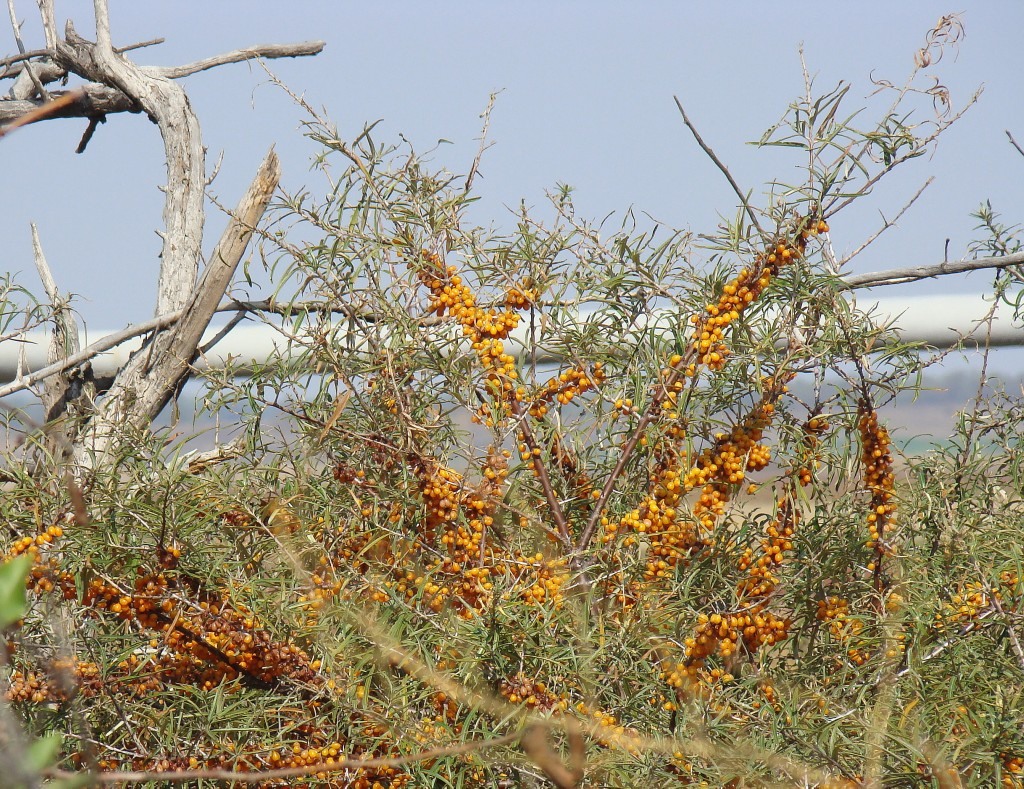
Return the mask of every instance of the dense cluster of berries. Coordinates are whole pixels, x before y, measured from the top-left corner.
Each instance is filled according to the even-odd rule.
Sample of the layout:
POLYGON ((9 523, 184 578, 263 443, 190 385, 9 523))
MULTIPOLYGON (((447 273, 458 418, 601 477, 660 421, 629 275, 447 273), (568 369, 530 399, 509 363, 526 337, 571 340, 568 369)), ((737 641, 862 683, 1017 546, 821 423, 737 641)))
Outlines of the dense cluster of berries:
MULTIPOLYGON (((272 750, 266 757, 261 757, 260 764, 247 765, 248 769, 268 767, 274 769, 302 768, 321 764, 330 767, 343 759, 367 759, 385 755, 379 751, 367 753, 344 754, 341 743, 331 742, 319 746, 294 742, 289 746, 272 750)), ((369 768, 356 768, 333 772, 311 772, 308 780, 315 781, 315 785, 341 789, 403 789, 409 785, 411 776, 394 767, 381 766, 369 768)), ((266 789, 296 785, 293 779, 285 782, 268 783, 266 789)), ((251 758, 247 761, 256 761, 251 758)))
MULTIPOLYGON (((295 644, 278 642, 265 630, 261 629, 253 614, 243 606, 231 602, 229 593, 205 594, 181 584, 166 571, 148 573, 140 568, 132 590, 125 590, 98 576, 89 582, 82 599, 83 605, 95 615, 112 614, 123 620, 136 622, 143 628, 163 634, 162 645, 145 665, 148 678, 162 683, 191 684, 208 691, 236 678, 256 687, 272 687, 284 679, 305 684, 318 684, 317 663, 295 644), (180 590, 197 601, 190 605, 182 602, 180 590)), ((166 569, 173 569, 181 552, 176 547, 164 551, 166 569)), ((124 668, 134 670, 138 667, 138 658, 128 660, 124 668)))
POLYGON ((701 453, 681 481, 685 492, 700 487, 701 495, 692 511, 703 529, 710 530, 724 511, 732 493, 733 487, 743 482, 747 472, 763 470, 771 460, 771 449, 761 443, 765 429, 771 424, 775 411, 775 400, 788 391, 785 384, 770 381, 765 395, 746 417, 728 433, 719 433, 715 438, 715 444, 701 453))
POLYGON ((8 701, 38 704, 49 703, 62 703, 76 696, 91 697, 100 692, 101 683, 100 668, 95 662, 59 659, 53 661, 45 672, 13 670, 9 678, 5 697, 8 701))
POLYGON ((798 512, 796 507, 788 496, 783 496, 777 505, 776 516, 766 528, 764 537, 760 539, 758 553, 751 547, 745 548, 738 564, 740 569, 748 574, 740 583, 738 593, 741 600, 757 601, 769 597, 776 589, 779 580, 774 571, 783 563, 785 553, 792 550, 798 517, 798 512))
MULTIPOLYGON (((565 559, 548 559, 541 553, 510 552, 497 531, 496 518, 508 477, 510 451, 491 447, 480 468, 480 481, 471 485, 462 475, 432 458, 411 458, 409 462, 417 478, 425 514, 415 516, 415 534, 395 548, 371 529, 347 529, 332 539, 330 553, 322 557, 316 570, 311 574, 312 588, 301 599, 313 611, 340 592, 339 568, 355 566, 365 576, 375 567, 386 567, 384 581, 369 593, 372 599, 383 603, 393 594, 428 611, 452 610, 468 619, 489 606, 497 577, 509 577, 519 598, 529 604, 562 606, 562 590, 570 577, 565 559)), ((349 469, 344 477, 364 481, 349 469)))
POLYGON ((830 596, 818 601, 816 616, 818 620, 829 625, 829 630, 834 640, 839 644, 847 647, 846 657, 853 666, 862 666, 867 663, 871 656, 871 651, 856 641, 864 632, 864 623, 860 617, 851 616, 848 601, 837 596, 830 596))
POLYGON ((541 419, 547 414, 549 403, 556 401, 563 406, 567 405, 579 396, 601 384, 604 380, 605 375, 601 362, 595 362, 589 373, 580 368, 571 368, 564 371, 557 376, 547 381, 533 398, 528 412, 536 419, 541 419))
MULTIPOLYGON (((447 527, 457 522, 463 493, 463 480, 460 474, 431 458, 416 458, 414 462, 414 471, 419 481, 420 493, 426 509, 426 515, 423 521, 420 537, 426 544, 431 545, 443 534, 447 534, 447 527)), ((451 542, 450 536, 447 542, 451 542)))
MULTIPOLYGON (((694 326, 691 348, 698 363, 712 370, 720 370, 730 352, 723 340, 725 330, 747 307, 758 299, 780 269, 803 256, 809 237, 829 230, 825 220, 818 220, 799 232, 792 241, 782 239, 771 249, 760 256, 753 267, 742 269, 738 276, 726 285, 718 302, 706 305, 703 313, 692 316, 691 321, 694 326)), ((692 376, 696 368, 692 365, 686 369, 686 374, 692 376)))
POLYGON ((547 560, 540 552, 532 556, 521 556, 515 563, 525 567, 529 571, 524 575, 523 589, 521 596, 525 602, 537 605, 549 604, 555 609, 561 608, 564 602, 563 590, 570 579, 567 557, 563 557, 547 560))
POLYGON ((876 560, 884 554, 881 541, 886 530, 895 520, 894 482, 893 459, 889 449, 890 441, 887 429, 879 423, 877 413, 874 409, 863 407, 859 416, 858 425, 862 446, 861 454, 864 484, 871 495, 867 519, 869 536, 866 546, 876 551, 876 560))
MULTIPOLYGON (((345 759, 370 759, 384 754, 379 752, 344 754, 340 743, 334 742, 318 745, 297 742, 270 750, 237 752, 229 741, 227 753, 203 756, 154 758, 140 757, 125 759, 111 754, 97 761, 96 766, 102 772, 116 772, 128 770, 140 772, 179 772, 189 770, 220 770, 229 769, 242 775, 272 769, 292 769, 324 765, 324 771, 311 771, 306 777, 282 780, 246 781, 246 785, 264 789, 285 789, 296 785, 326 787, 333 789, 405 789, 411 781, 411 776, 394 767, 387 766, 360 768, 337 769, 336 764, 345 759)), ((83 755, 77 754, 75 761, 84 763, 83 755)))
POLYGON ((535 306, 539 297, 539 291, 530 281, 519 286, 512 287, 507 290, 505 297, 505 307, 511 310, 525 310, 535 306))
POLYGON ((52 524, 33 536, 24 536, 14 540, 4 555, 2 561, 6 561, 21 555, 31 556, 32 562, 26 581, 27 589, 37 595, 47 594, 57 589, 65 600, 72 600, 78 596, 74 576, 61 568, 61 556, 53 554, 64 535, 64 528, 58 524, 52 524))
POLYGON ((1003 599, 999 589, 991 589, 982 582, 973 581, 967 583, 945 603, 935 617, 935 627, 940 631, 958 628, 976 621, 980 614, 992 608, 995 602, 1001 603, 1003 599))
POLYGON ((669 663, 662 669, 662 678, 671 687, 688 696, 700 695, 703 690, 719 682, 730 682, 734 676, 721 668, 705 669, 706 661, 716 653, 725 661, 733 660, 743 649, 748 654, 780 642, 787 638, 790 620, 779 617, 761 606, 752 609, 720 614, 700 614, 693 634, 684 640, 684 658, 682 662, 669 663))
POLYGON ((1001 786, 1005 789, 1024 789, 1024 756, 1016 755, 1009 753, 1000 754, 1003 773, 1001 780, 1001 786))
POLYGON ((27 554, 36 556, 40 553, 40 549, 50 545, 63 536, 63 526, 53 525, 33 537, 25 536, 14 540, 7 553, 8 558, 12 558, 22 554, 27 554))
MULTIPOLYGON (((743 482, 747 472, 763 469, 771 459, 771 450, 760 442, 775 413, 775 402, 786 390, 785 384, 767 380, 768 390, 762 399, 741 422, 728 432, 716 435, 714 445, 702 451, 685 473, 681 469, 682 456, 669 448, 663 450, 660 462, 652 472, 649 491, 638 507, 628 512, 616 522, 607 517, 602 517, 603 543, 610 543, 620 535, 641 535, 649 547, 644 578, 649 581, 668 578, 680 562, 688 558, 697 549, 711 545, 714 526, 723 513, 735 487, 743 482), (681 512, 684 496, 698 487, 701 492, 689 515, 681 512)), ((635 539, 627 536, 624 548, 634 543, 635 539)))
POLYGON ((529 709, 544 712, 565 712, 569 707, 569 701, 565 698, 548 690, 545 684, 537 680, 528 678, 522 671, 513 676, 502 680, 499 686, 499 694, 514 705, 523 705, 529 709))
POLYGON ((503 342, 520 322, 520 316, 509 310, 502 312, 480 307, 471 288, 464 283, 455 266, 446 266, 440 256, 424 249, 417 264, 419 280, 431 293, 430 309, 440 316, 447 315, 458 321, 463 329, 463 333, 470 341, 497 394, 508 397, 513 395, 518 377, 514 357, 506 353, 503 342))

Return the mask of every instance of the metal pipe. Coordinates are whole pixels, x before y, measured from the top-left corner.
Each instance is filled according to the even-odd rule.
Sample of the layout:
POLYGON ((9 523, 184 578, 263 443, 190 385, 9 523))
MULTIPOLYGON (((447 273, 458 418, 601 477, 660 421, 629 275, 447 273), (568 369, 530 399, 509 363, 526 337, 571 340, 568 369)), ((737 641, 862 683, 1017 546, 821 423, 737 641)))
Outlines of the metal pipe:
MULTIPOLYGON (((912 296, 877 298, 866 294, 859 296, 847 294, 846 298, 855 299, 860 310, 869 310, 883 319, 893 319, 895 332, 904 342, 920 342, 939 348, 953 347, 962 337, 983 343, 988 327, 978 324, 991 307, 991 302, 979 295, 912 296)), ((196 366, 199 370, 223 368, 229 360, 243 374, 255 365, 264 363, 275 354, 288 356, 289 340, 271 326, 242 324, 235 327, 199 360, 196 366)), ((50 332, 36 331, 0 344, 0 382, 5 383, 46 366, 50 332)), ((1005 305, 997 312, 987 340, 992 346, 1024 346, 1024 327, 1014 324, 1005 305)), ((93 372, 100 377, 113 375, 142 344, 142 338, 135 338, 93 358, 93 372)), ((646 334, 663 332, 667 334, 678 328, 677 319, 666 311, 654 311, 633 324, 632 330, 646 334)), ((506 344, 508 352, 521 357, 527 349, 528 329, 521 325, 506 344)), ((537 361, 544 362, 559 361, 558 354, 550 349, 542 349, 537 361)), ((600 317, 600 312, 579 316, 580 325, 600 317)), ((204 337, 204 343, 215 337, 221 328, 212 326, 204 337)), ((82 347, 106 333, 94 333, 82 338, 82 347)), ((350 338, 355 348, 361 343, 354 333, 350 338)), ((434 326, 430 331, 446 331, 444 326, 434 326)))

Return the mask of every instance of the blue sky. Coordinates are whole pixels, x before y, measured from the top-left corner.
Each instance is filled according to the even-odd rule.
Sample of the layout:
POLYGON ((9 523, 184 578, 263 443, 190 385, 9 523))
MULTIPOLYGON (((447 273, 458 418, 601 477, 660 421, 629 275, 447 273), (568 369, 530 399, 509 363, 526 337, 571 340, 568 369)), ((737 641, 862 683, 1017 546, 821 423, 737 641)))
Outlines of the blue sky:
MULTIPOLYGON (((720 213, 732 216, 736 198, 684 129, 671 97, 678 95, 701 131, 747 189, 793 172, 793 159, 746 145, 781 116, 788 102, 801 93, 800 45, 821 89, 849 79, 853 107, 871 92, 870 74, 900 82, 910 69, 914 52, 947 6, 929 1, 804 4, 644 2, 492 2, 398 3, 111 0, 113 40, 120 45, 163 35, 167 43, 134 54, 139 63, 172 65, 255 43, 325 39, 328 47, 318 57, 270 62, 275 72, 352 136, 368 121, 383 120, 377 135, 390 140, 402 133, 423 151, 446 138, 433 160, 455 171, 465 171, 476 149, 481 113, 493 91, 500 90, 480 182, 479 220, 511 223, 507 206, 544 204, 544 191, 564 182, 574 186, 578 211, 593 218, 632 207, 676 227, 712 231, 720 213)), ((60 289, 78 294, 77 307, 92 329, 113 329, 152 315, 164 175, 158 130, 141 116, 118 115, 100 127, 84 155, 74 154, 85 121, 58 121, 35 125, 5 138, 1 151, 7 198, 0 225, 5 238, 2 268, 22 272, 21 281, 35 288, 28 223, 35 220, 60 289)), ((1018 32, 1024 28, 1024 3, 971 3, 962 16, 967 34, 954 61, 952 51, 936 71, 959 107, 982 84, 982 101, 945 137, 934 159, 919 159, 832 227, 837 252, 854 248, 876 227, 879 210, 891 216, 930 174, 937 179, 909 216, 857 261, 855 271, 941 261, 946 237, 956 257, 973 237, 969 213, 988 197, 1009 221, 1019 217, 1024 160, 1006 140, 1005 128, 1024 143, 1018 32)), ((298 130, 302 114, 255 66, 239 64, 204 72, 183 81, 201 121, 211 165, 223 151, 223 167, 212 189, 225 204, 233 206, 271 143, 282 156, 286 189, 318 183, 308 166, 315 150, 298 130)), ((984 289, 986 275, 922 283, 913 292, 952 292, 984 289)), ((91 2, 58 2, 58 19, 72 17, 82 35, 92 36, 91 2)), ((22 0, 19 9, 28 48, 41 46, 33 3, 22 0)), ((204 248, 212 248, 223 222, 211 215, 204 248)))

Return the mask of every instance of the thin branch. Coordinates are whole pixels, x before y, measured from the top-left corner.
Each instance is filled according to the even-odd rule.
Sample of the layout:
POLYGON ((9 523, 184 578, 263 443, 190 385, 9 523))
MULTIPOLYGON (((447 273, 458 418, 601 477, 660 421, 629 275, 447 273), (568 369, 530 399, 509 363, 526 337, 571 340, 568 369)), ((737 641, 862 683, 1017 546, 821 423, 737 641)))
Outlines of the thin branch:
POLYGON ((51 52, 55 49, 57 41, 57 34, 56 19, 53 0, 36 0, 39 10, 47 49, 51 52))
MULTIPOLYGON (((31 227, 32 244, 36 268, 52 309, 53 326, 48 355, 48 361, 54 363, 66 358, 70 354, 80 350, 78 328, 66 300, 59 292, 51 270, 44 254, 36 225, 32 222, 31 227)), ((41 396, 46 414, 62 399, 65 382, 60 376, 48 381, 41 396)))
POLYGON ((1009 255, 950 261, 928 266, 919 266, 886 270, 857 275, 848 275, 841 280, 846 289, 854 289, 899 284, 946 275, 985 269, 999 269, 1024 264, 1024 253, 1017 253, 1009 255))
POLYGON ((710 147, 702 138, 688 117, 678 97, 674 96, 674 100, 685 124, 701 148, 723 174, 736 194, 755 228, 764 236, 764 232, 746 196, 742 191, 725 165, 710 147))
MULTIPOLYGON (((48 48, 28 51, 19 55, 0 58, 0 69, 27 61, 32 59, 46 57, 52 53, 48 48)), ((141 48, 162 44, 166 39, 161 37, 120 47, 115 47, 114 51, 119 54, 141 48)), ((6 79, 14 77, 21 73, 21 67, 0 74, 0 79, 6 79)))
POLYGON ((1010 639, 1013 650, 1017 658, 1019 667, 1024 671, 1024 649, 1014 629, 1014 623, 1012 618, 1004 608, 1000 602, 994 591, 990 591, 989 595, 992 605, 1005 620, 1008 635, 1010 639))
POLYGON ((567 549, 572 547, 571 535, 569 529, 569 525, 552 484, 543 459, 539 454, 540 446, 529 424, 529 414, 524 412, 522 403, 513 396, 509 400, 510 411, 516 419, 524 442, 531 452, 534 470, 543 490, 545 499, 550 509, 550 514, 556 525, 559 538, 567 549))
MULTIPOLYGON (((62 361, 49 365, 0 388, 0 398, 31 387, 46 378, 83 363, 130 340, 173 325, 185 314, 185 310, 177 310, 127 327, 103 337, 62 361)), ((229 301, 218 306, 215 312, 231 312, 241 310, 286 315, 304 311, 336 313, 373 322, 377 316, 360 314, 350 308, 339 305, 329 305, 321 302, 288 304, 282 304, 272 299, 260 301, 229 301)), ((442 320, 435 316, 422 320, 422 325, 435 325, 442 320)))
MULTIPOLYGON (((8 8, 11 23, 17 46, 21 54, 26 53, 26 48, 23 42, 20 34, 21 26, 17 20, 17 16, 14 4, 14 0, 8 0, 8 8)), ((40 97, 44 100, 49 101, 50 97, 30 63, 26 61, 24 68, 40 97)))
POLYGON ((898 212, 895 217, 890 220, 883 218, 883 225, 863 242, 860 246, 835 265, 833 273, 838 273, 846 263, 860 255, 865 249, 875 241, 886 231, 897 224, 905 213, 913 206, 923 193, 934 181, 934 176, 928 178, 911 198, 898 212))
MULTIPOLYGON (((0 68, 5 68, 8 66, 24 62, 32 59, 49 55, 49 50, 45 49, 40 49, 36 50, 26 51, 17 55, 0 58, 0 68)), ((16 73, 20 73, 20 68, 18 72, 4 73, 0 78, 8 78, 16 75, 16 73)))
POLYGON ((142 67, 142 72, 170 79, 177 79, 223 65, 261 58, 273 59, 291 57, 313 56, 322 51, 326 43, 319 40, 286 45, 268 44, 256 45, 243 49, 236 50, 206 58, 189 64, 172 67, 142 67))
POLYGON ((482 116, 483 122, 480 139, 480 145, 477 152, 465 181, 463 193, 467 195, 470 193, 473 183, 478 172, 480 163, 484 153, 489 146, 487 142, 487 138, 491 116, 495 103, 497 93, 492 93, 489 98, 488 104, 482 116))
POLYGON ((1010 142, 1017 151, 1024 157, 1024 148, 1022 148, 1020 144, 1018 144, 1009 130, 1005 130, 1005 133, 1009 139, 1010 142))

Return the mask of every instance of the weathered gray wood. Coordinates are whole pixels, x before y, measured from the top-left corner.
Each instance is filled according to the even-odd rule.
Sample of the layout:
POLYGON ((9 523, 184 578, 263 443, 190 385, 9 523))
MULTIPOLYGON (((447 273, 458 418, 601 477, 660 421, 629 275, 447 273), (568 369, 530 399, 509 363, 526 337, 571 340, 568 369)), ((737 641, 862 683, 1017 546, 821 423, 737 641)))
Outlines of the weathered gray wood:
POLYGON ((192 289, 198 270, 204 223, 205 154, 198 121, 182 88, 167 78, 143 73, 139 67, 114 52, 111 43, 105 0, 95 0, 97 42, 91 42, 79 36, 69 21, 65 33, 65 40, 57 43, 56 62, 87 79, 116 88, 134 100, 158 126, 163 140, 168 181, 165 188, 163 244, 157 290, 156 315, 181 308, 192 289))
POLYGON ((280 178, 279 161, 272 150, 266 157, 255 178, 233 215, 199 281, 184 302, 181 320, 172 329, 158 333, 149 345, 136 354, 120 372, 113 387, 100 403, 76 450, 77 473, 81 476, 106 463, 116 454, 122 443, 133 430, 146 428, 166 404, 188 373, 203 332, 206 328, 244 253, 252 232, 265 211, 280 178))
MULTIPOLYGON (((72 312, 65 297, 58 290, 55 279, 44 254, 35 223, 31 225, 33 253, 37 271, 53 310, 53 326, 48 352, 49 363, 57 363, 80 351, 80 340, 78 328, 72 312)), ((74 426, 66 419, 59 418, 67 413, 70 396, 70 372, 66 370, 45 382, 40 393, 40 398, 44 408, 47 451, 53 456, 66 456, 74 426)), ((89 394, 85 392, 78 392, 79 396, 89 394)))
MULTIPOLYGON (((78 89, 84 93, 80 99, 49 114, 39 120, 49 120, 55 118, 81 118, 99 115, 128 112, 139 112, 140 108, 137 103, 118 90, 94 83, 90 83, 78 89)), ((17 100, 5 99, 0 101, 0 125, 7 125, 46 105, 45 101, 34 99, 17 100)), ((69 91, 53 91, 50 96, 57 99, 69 91)))
MULTIPOLYGON (((81 480, 114 457, 136 431, 146 430, 188 374, 204 332, 232 278, 253 231, 267 207, 279 180, 278 158, 270 151, 198 280, 204 223, 205 156, 199 123, 185 93, 174 79, 221 65, 262 57, 295 57, 315 54, 323 48, 322 41, 293 45, 266 45, 230 52, 179 67, 139 67, 112 46, 107 0, 93 0, 96 41, 86 40, 68 21, 63 38, 57 35, 53 0, 38 0, 47 47, 38 58, 24 60, 25 78, 17 77, 10 99, 0 99, 0 124, 36 121, 45 118, 79 116, 93 118, 115 112, 145 112, 161 131, 167 175, 155 314, 177 314, 177 321, 161 321, 150 342, 117 373, 105 397, 89 401, 84 412, 61 426, 73 444, 75 471, 81 480), (56 102, 49 101, 45 85, 70 75, 81 77, 88 83, 73 93, 55 92, 56 102)), ((73 376, 71 360, 83 356, 64 339, 51 360, 61 371, 44 385, 43 395, 51 421, 66 411, 68 384, 73 376)), ((70 329, 40 248, 36 252, 43 284, 56 308, 57 336, 78 338, 72 322, 70 329)))

